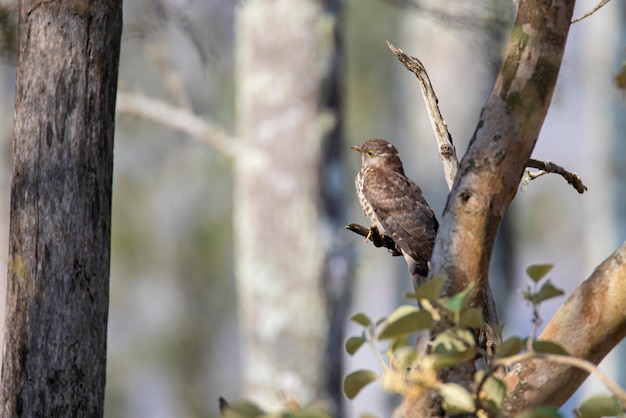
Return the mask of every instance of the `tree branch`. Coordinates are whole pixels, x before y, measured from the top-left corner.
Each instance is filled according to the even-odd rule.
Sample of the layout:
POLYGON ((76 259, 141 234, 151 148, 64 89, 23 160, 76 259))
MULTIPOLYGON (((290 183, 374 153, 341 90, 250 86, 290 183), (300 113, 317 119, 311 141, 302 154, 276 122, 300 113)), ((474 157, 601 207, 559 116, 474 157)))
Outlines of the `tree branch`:
MULTIPOLYGON (((585 282, 578 287, 552 318, 538 339, 559 343, 571 356, 587 360, 597 365, 626 335, 626 248, 626 241, 600 265, 585 282)), ((562 364, 534 359, 522 363, 506 376, 507 394, 504 404, 505 412, 512 413, 526 409, 546 405, 559 407, 568 399, 588 376, 588 372, 570 364, 562 364)))
POLYGON ((571 23, 575 23, 584 19, 590 16, 600 9, 602 7, 607 4, 610 0, 601 0, 592 10, 585 14, 579 17, 572 20, 571 23))
MULTIPOLYGON (((442 274, 447 277, 444 293, 450 296, 471 287, 469 305, 483 307, 483 312, 489 312, 490 292, 488 277, 488 270, 496 234, 503 216, 515 195, 549 107, 560 67, 574 6, 573 2, 558 0, 550 2, 539 0, 521 1, 501 68, 453 184, 446 206, 431 261, 431 276, 442 274)), ((461 367, 449 371, 448 380, 469 384, 473 380, 474 367, 461 367)), ((430 417, 439 416, 440 412, 435 408, 421 411, 410 410, 410 416, 430 417)), ((423 392, 424 403, 433 394, 428 391, 423 392)), ((491 323, 494 318, 485 317, 485 323, 491 323)))
POLYGON ((117 114, 124 113, 141 117, 185 133, 197 140, 208 144, 227 157, 232 158, 237 155, 240 147, 230 134, 224 129, 208 119, 199 117, 187 108, 171 105, 159 100, 153 99, 140 94, 134 94, 118 91, 117 98, 117 114))
POLYGON ((423 95, 424 100, 429 114, 429 119, 439 147, 439 154, 442 162, 445 178, 450 190, 457 174, 459 164, 452 138, 447 128, 447 125, 438 107, 438 100, 426 71, 420 60, 415 57, 406 55, 401 49, 396 47, 387 41, 388 47, 399 60, 406 68, 417 76, 423 95))
POLYGON ((364 237, 373 242, 376 247, 383 247, 387 248, 390 253, 394 256, 401 256, 402 254, 391 237, 387 236, 380 235, 376 227, 366 227, 359 224, 353 223, 349 223, 345 228, 364 237))
POLYGON ((541 171, 534 173, 528 171, 528 175, 532 181, 533 180, 547 173, 554 173, 560 175, 581 194, 589 189, 583 184, 580 176, 576 173, 569 172, 562 167, 549 161, 542 161, 530 158, 527 163, 527 167, 538 169, 541 171))
POLYGON ((448 200, 435 245, 431 266, 433 275, 447 274, 446 294, 455 294, 473 285, 472 303, 475 307, 484 305, 488 287, 488 268, 497 230, 503 215, 514 197, 549 107, 562 57, 574 4, 564 0, 548 3, 538 0, 521 1, 502 66, 463 161, 448 200), (547 13, 535 13, 544 9, 547 13))

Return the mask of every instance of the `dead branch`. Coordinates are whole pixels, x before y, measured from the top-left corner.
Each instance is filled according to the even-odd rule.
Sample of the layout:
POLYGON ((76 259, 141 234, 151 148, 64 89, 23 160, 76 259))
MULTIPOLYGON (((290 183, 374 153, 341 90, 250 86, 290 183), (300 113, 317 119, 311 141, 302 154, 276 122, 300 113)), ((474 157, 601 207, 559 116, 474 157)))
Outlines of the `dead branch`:
POLYGON ((431 125, 436 137, 439 148, 439 154, 442 161, 445 178, 449 188, 451 189, 457 173, 459 164, 452 138, 447 128, 447 125, 438 107, 438 100, 426 71, 420 60, 415 57, 406 55, 401 49, 396 47, 387 41, 388 47, 405 67, 416 75, 419 81, 428 112, 431 125))
POLYGON ((532 172, 528 171, 528 175, 532 181, 533 180, 547 173, 554 173, 560 175, 581 194, 589 189, 582 183, 582 179, 577 173, 573 173, 556 164, 549 161, 544 161, 533 159, 532 158, 528 160, 527 167, 533 168, 539 170, 538 172, 532 172))
POLYGON ((575 23, 584 19, 590 16, 600 9, 602 7, 607 4, 610 0, 601 0, 592 10, 585 14, 579 17, 572 20, 571 23, 575 23))

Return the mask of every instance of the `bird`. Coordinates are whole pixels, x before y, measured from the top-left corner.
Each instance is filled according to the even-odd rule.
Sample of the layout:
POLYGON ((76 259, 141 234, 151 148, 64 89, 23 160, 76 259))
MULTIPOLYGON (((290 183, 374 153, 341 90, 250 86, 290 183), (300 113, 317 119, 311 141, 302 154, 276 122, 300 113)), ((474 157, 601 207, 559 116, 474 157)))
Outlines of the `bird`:
POLYGON ((439 225, 434 213, 423 196, 421 188, 405 175, 403 165, 396 147, 384 139, 376 138, 368 140, 361 145, 350 147, 361 154, 361 168, 355 179, 355 183, 358 199, 364 214, 371 222, 366 242, 374 232, 391 238, 405 259, 415 288, 425 281, 428 274, 428 264, 432 255, 435 239, 439 225))

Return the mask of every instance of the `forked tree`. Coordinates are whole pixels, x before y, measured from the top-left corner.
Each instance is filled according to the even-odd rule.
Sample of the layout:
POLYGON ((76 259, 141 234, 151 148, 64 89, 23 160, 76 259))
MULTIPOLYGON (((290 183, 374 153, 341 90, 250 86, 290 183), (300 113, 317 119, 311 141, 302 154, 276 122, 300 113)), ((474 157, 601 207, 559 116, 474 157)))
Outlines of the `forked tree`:
MULTIPOLYGON (((497 231, 503 216, 516 193, 527 166, 557 172, 581 192, 585 189, 578 177, 555 165, 546 164, 530 158, 552 98, 570 26, 575 2, 563 0, 555 1, 530 0, 520 2, 501 67, 467 150, 457 167, 454 149, 438 111, 434 95, 426 96, 434 128, 439 141, 440 153, 451 189, 438 233, 431 263, 430 277, 443 278, 443 296, 449 297, 467 291, 465 303, 484 312, 482 333, 487 335, 478 354, 489 357, 491 348, 498 346, 497 320, 489 288, 488 269, 497 231)), ((623 297, 626 291, 626 244, 622 244, 581 284, 556 313, 538 339, 552 342, 566 351, 574 360, 548 355, 527 356, 507 373, 499 370, 506 390, 500 414, 512 417, 519 412, 542 406, 558 407, 566 401, 607 353, 626 336, 626 314, 623 297)), ((471 360, 438 371, 438 383, 405 392, 404 401, 397 414, 404 417, 443 417, 441 392, 434 387, 442 382, 457 384, 476 394, 476 362, 471 360)), ((418 75, 423 88, 428 89, 428 83, 420 73, 420 62, 390 45, 391 49, 405 66, 418 75)), ((626 396, 619 388, 612 386, 613 393, 623 407, 626 396)), ((476 411, 466 412, 457 416, 475 416, 476 411)), ((359 233, 365 232, 358 225, 351 228, 359 233)), ((442 330, 433 329, 435 336, 442 330)))

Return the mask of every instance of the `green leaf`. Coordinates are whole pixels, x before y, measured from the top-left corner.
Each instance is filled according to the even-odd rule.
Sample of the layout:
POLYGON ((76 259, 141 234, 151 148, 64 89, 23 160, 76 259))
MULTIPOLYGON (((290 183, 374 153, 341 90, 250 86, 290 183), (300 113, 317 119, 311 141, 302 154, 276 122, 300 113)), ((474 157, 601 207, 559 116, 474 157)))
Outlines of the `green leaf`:
POLYGON ((319 408, 309 408, 290 414, 295 418, 332 418, 329 412, 319 408))
POLYGON ((387 320, 387 323, 382 330, 378 337, 380 339, 386 339, 395 338, 407 335, 420 330, 430 329, 432 326, 432 317, 427 311, 421 310, 415 306, 403 305, 398 308, 391 314, 387 320))
POLYGON ((499 357, 506 357, 515 355, 521 352, 524 346, 523 341, 518 337, 511 337, 501 343, 496 345, 496 355, 499 357))
POLYGON ((400 369, 404 370, 412 365, 415 361, 418 355, 418 354, 415 348, 411 346, 405 346, 393 351, 393 356, 400 369))
POLYGON ((584 418, 599 418, 605 416, 614 416, 623 414, 624 410, 618 399, 608 396, 597 396, 585 400, 578 408, 579 417, 584 418))
POLYGON ((459 313, 462 309, 470 293, 473 288, 473 285, 469 285, 466 289, 459 293, 445 300, 444 305, 448 310, 455 313, 459 313))
POLYGON ((266 413, 262 409, 255 404, 250 402, 244 401, 239 402, 235 402, 227 406, 223 415, 224 417, 231 418, 248 418, 261 417, 266 413))
MULTIPOLYGON (((496 412, 500 410, 504 397, 506 394, 506 385, 501 379, 494 376, 489 376, 483 384, 480 396, 483 401, 488 401, 496 412)), ((485 372, 481 370, 475 373, 475 380, 477 384, 482 380, 485 372)))
POLYGON ((450 368, 462 363, 472 360, 476 357, 476 351, 472 348, 468 348, 467 350, 455 352, 451 352, 442 354, 429 354, 430 359, 431 357, 432 367, 435 370, 441 370, 446 368, 450 368))
POLYGON ((448 329, 436 336, 432 344, 433 348, 432 353, 429 357, 432 359, 433 368, 439 370, 443 368, 452 367, 456 365, 473 359, 476 355, 475 348, 475 340, 473 335, 469 330, 455 329, 448 329))
POLYGON ((474 307, 468 307, 461 310, 459 322, 458 326, 464 328, 480 328, 483 324, 482 309, 474 307))
POLYGON ((411 346, 412 348, 412 345, 407 336, 401 336, 394 339, 392 340, 389 348, 392 352, 396 350, 406 346, 411 346))
POLYGON ((568 355, 567 351, 560 345, 556 343, 550 341, 540 340, 534 340, 533 343, 533 350, 540 353, 558 354, 563 355, 568 355))
POLYGON ((460 329, 448 329, 437 335, 432 344, 434 353, 443 353, 463 351, 468 348, 472 348, 476 345, 473 333, 468 330, 460 329))
POLYGON ((521 292, 522 296, 524 299, 532 304, 534 304, 534 300, 536 295, 535 293, 531 291, 530 287, 526 287, 528 288, 522 290, 521 292))
POLYGON ((439 387, 438 391, 443 400, 442 405, 445 410, 449 415, 465 413, 470 413, 475 411, 475 403, 470 393, 461 385, 454 383, 445 383, 439 387))
POLYGON ((366 338, 364 336, 356 337, 353 336, 348 339, 345 344, 345 348, 347 353, 351 355, 352 355, 366 342, 366 338))
POLYGON ((350 374, 345 377, 343 387, 344 392, 346 396, 350 399, 354 399, 361 389, 379 377, 373 372, 368 370, 360 370, 350 374))
POLYGON ((527 275, 535 282, 539 281, 547 274, 551 271, 554 266, 553 264, 539 264, 537 265, 533 265, 529 266, 526 270, 527 275))
POLYGON ((442 290, 446 280, 445 274, 440 274, 436 276, 420 285, 416 292, 416 297, 418 300, 422 299, 426 299, 431 301, 435 301, 439 299, 442 290))
POLYGON ((539 290, 533 297, 533 304, 538 304, 546 300, 563 295, 564 291, 552 285, 550 281, 545 282, 539 290))
POLYGON ((562 416, 558 412, 558 410, 554 408, 548 407, 541 407, 530 411, 526 411, 519 414, 514 417, 516 418, 559 418, 562 416))
POLYGON ((368 316, 362 313, 358 313, 349 318, 353 321, 365 327, 369 327, 372 323, 368 316))

